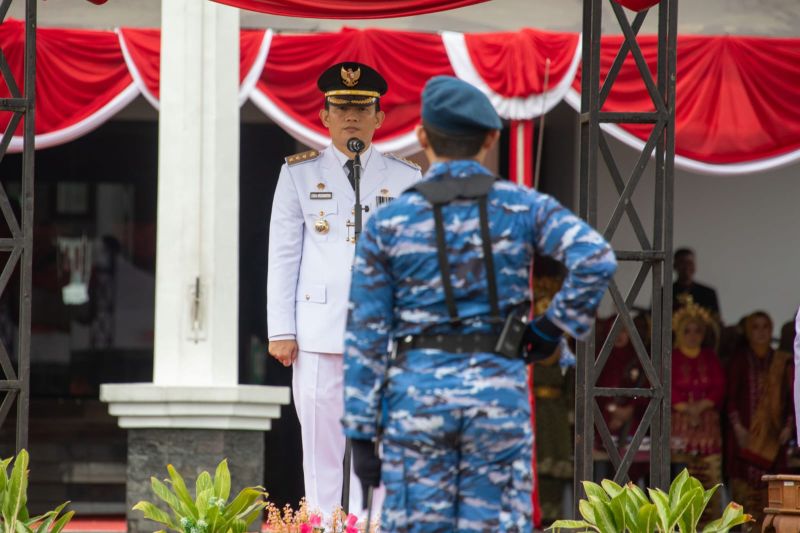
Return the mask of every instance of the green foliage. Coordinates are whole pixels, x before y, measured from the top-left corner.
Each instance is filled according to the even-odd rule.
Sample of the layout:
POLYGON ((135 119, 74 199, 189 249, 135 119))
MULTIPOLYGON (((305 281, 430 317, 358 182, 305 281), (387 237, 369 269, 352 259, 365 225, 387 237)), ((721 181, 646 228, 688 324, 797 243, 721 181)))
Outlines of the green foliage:
POLYGON ((27 450, 22 449, 15 459, 10 458, 0 461, 0 533, 60 533, 74 515, 74 511, 69 511, 63 515, 59 516, 69 502, 65 502, 55 509, 38 516, 30 517, 27 506, 28 473, 29 457, 27 450), (8 467, 13 459, 14 463, 10 477, 8 473, 8 467))
MULTIPOLYGON (((559 520, 548 529, 591 531, 599 533, 698 533, 698 524, 702 514, 719 485, 704 491, 700 482, 684 469, 673 481, 668 492, 657 489, 648 489, 649 497, 632 482, 623 487, 609 480, 603 480, 601 486, 584 480, 583 485, 587 498, 579 501, 579 511, 583 520, 559 520)), ((726 533, 735 526, 751 521, 753 517, 744 513, 741 505, 732 502, 725 509, 722 516, 704 527, 701 533, 726 533)))
POLYGON ((155 495, 168 508, 168 512, 149 501, 140 501, 132 509, 142 511, 145 518, 160 523, 168 529, 181 533, 244 533, 247 526, 260 516, 266 506, 266 493, 262 487, 246 487, 229 503, 231 479, 226 459, 217 466, 213 480, 207 470, 200 473, 195 484, 195 497, 191 496, 182 476, 170 465, 166 466, 170 477, 162 482, 151 476, 151 487, 155 495))

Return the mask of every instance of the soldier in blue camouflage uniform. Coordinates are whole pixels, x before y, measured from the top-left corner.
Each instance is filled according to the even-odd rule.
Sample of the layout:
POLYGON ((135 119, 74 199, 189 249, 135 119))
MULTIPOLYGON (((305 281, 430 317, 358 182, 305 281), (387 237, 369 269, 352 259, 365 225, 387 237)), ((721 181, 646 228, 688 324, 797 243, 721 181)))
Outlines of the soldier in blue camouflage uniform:
MULTIPOLYGON (((531 531, 531 463, 532 437, 525 359, 504 357, 486 350, 413 349, 413 339, 463 339, 497 336, 499 327, 491 319, 490 285, 482 246, 478 203, 458 199, 443 207, 447 264, 459 320, 452 320, 437 254, 437 240, 432 206, 420 192, 411 189, 376 213, 367 224, 357 247, 345 344, 345 400, 344 431, 353 443, 355 469, 363 484, 374 486, 382 479, 387 491, 381 528, 386 531, 531 531), (378 459, 373 443, 382 429, 383 457, 378 459)), ((546 313, 527 325, 525 341, 534 358, 553 353, 563 331, 580 339, 590 331, 595 310, 617 265, 611 248, 597 232, 549 196, 498 179, 490 187, 487 204, 497 299, 502 317, 516 310, 525 314, 530 301, 529 268, 535 251, 565 263, 569 273, 546 313)), ((487 98, 475 88, 452 77, 437 77, 430 80, 423 91, 422 124, 417 136, 433 164, 421 184, 490 174, 480 163, 497 139, 502 124, 487 98)))

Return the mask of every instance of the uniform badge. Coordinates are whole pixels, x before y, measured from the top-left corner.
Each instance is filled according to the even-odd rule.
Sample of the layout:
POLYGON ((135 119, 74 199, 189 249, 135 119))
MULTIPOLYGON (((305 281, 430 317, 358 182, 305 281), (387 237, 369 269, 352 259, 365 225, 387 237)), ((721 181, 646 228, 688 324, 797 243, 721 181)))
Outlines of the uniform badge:
POLYGON ((390 195, 390 191, 384 188, 380 190, 380 195, 376 195, 376 206, 379 207, 385 204, 390 202, 392 200, 396 198, 390 195))
POLYGON ((325 200, 333 198, 333 193, 328 191, 324 191, 325 187, 325 183, 320 182, 316 185, 317 191, 315 192, 310 192, 309 197, 312 200, 325 200))
POLYGON ((361 71, 360 67, 355 70, 349 69, 345 69, 344 66, 341 69, 341 74, 342 82, 345 86, 353 88, 357 85, 361 75, 361 71))
POLYGON ((314 230, 318 233, 322 235, 326 235, 330 230, 330 226, 327 220, 323 219, 317 219, 314 224, 314 230))

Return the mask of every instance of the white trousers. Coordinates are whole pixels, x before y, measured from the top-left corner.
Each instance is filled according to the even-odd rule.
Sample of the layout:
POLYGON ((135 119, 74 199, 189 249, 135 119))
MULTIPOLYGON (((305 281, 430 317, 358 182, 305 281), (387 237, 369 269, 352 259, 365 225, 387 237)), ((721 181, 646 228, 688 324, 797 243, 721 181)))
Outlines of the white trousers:
MULTIPOLYGON (((294 402, 301 427, 305 496, 311 511, 320 510, 327 519, 337 506, 341 505, 345 439, 340 421, 344 411, 343 374, 343 359, 341 354, 329 354, 301 351, 293 366, 292 386, 294 402)), ((363 506, 361 484, 351 469, 349 511, 356 514, 363 520, 367 514, 363 506)), ((373 515, 376 520, 383 501, 383 487, 373 495, 373 515)))

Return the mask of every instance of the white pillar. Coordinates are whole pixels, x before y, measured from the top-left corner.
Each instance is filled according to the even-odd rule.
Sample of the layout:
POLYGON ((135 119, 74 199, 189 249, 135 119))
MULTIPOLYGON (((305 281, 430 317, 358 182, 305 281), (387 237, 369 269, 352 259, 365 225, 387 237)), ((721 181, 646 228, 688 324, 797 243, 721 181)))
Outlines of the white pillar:
POLYGON ((238 275, 239 129, 238 83, 239 69, 239 13, 236 9, 205 0, 163 0, 162 5, 162 31, 159 142, 158 234, 157 239, 154 381, 157 385, 234 385, 238 381, 238 275))
POLYGON ((239 122, 238 86, 239 74, 239 10, 205 0, 162 0, 162 14, 158 198, 154 364, 154 384, 102 385, 101 399, 110 403, 110 413, 118 416, 122 428, 204 428, 260 430, 270 429, 270 419, 280 416, 278 405, 289 403, 288 387, 238 386, 239 122))

